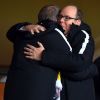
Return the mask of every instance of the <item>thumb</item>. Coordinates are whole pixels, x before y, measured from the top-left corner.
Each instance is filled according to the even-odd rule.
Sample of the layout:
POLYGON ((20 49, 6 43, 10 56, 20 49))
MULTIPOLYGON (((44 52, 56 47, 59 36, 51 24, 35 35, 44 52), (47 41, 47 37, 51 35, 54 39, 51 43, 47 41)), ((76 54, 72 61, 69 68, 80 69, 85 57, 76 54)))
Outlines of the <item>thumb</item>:
POLYGON ((41 42, 37 42, 39 46, 40 47, 44 48, 44 47, 41 42))

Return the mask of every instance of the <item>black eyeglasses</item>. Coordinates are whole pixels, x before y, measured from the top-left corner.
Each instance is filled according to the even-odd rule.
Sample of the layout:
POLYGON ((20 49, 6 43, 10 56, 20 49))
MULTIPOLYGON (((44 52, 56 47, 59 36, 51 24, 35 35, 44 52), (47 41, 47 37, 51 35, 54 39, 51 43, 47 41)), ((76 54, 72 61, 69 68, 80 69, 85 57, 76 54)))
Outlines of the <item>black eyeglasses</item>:
POLYGON ((58 15, 57 18, 59 20, 63 18, 66 22, 67 21, 71 19, 77 20, 77 18, 74 18, 67 16, 58 15))

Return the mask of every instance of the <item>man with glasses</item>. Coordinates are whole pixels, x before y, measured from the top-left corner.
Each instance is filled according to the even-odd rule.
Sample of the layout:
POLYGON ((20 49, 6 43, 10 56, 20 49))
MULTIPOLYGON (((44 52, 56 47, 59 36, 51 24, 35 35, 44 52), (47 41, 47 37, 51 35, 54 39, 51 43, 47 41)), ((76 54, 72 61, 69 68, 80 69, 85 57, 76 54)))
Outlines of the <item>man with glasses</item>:
MULTIPOLYGON (((45 47, 43 47, 43 45, 37 48, 31 45, 28 45, 25 49, 26 58, 30 59, 34 59, 40 61, 41 59, 42 64, 50 66, 53 66, 54 68, 58 68, 62 67, 63 70, 61 72, 63 80, 62 79, 63 85, 62 98, 65 98, 65 100, 95 100, 94 90, 93 77, 91 73, 91 71, 95 73, 94 66, 90 66, 90 69, 88 69, 89 65, 87 64, 92 63, 92 62, 94 51, 94 42, 92 36, 91 31, 88 25, 84 23, 83 22, 82 20, 83 16, 81 10, 76 7, 77 6, 70 5, 65 7, 60 11, 60 12, 57 18, 58 18, 58 22, 63 28, 65 30, 64 33, 66 37, 69 41, 72 47, 72 53, 70 54, 65 55, 63 54, 58 54, 51 52, 46 51, 45 47), (75 64, 77 63, 77 67, 71 65, 70 63, 75 64), (86 62, 85 63, 83 66, 82 61, 86 62), (83 70, 82 68, 86 68, 86 67, 88 68, 83 70), (78 65, 79 64, 82 66, 78 67, 78 65), (41 51, 42 53, 42 54, 40 53, 41 51), (80 72, 77 71, 81 70, 80 71, 80 72), (31 50, 31 55, 30 53, 31 50), (40 56, 38 55, 41 54, 40 56), (69 62, 69 67, 68 65, 69 62)), ((34 31, 38 31, 36 30, 38 29, 42 30, 41 29, 39 25, 37 29, 33 27, 33 28, 29 26, 26 26, 26 29, 34 31)), ((43 30, 43 27, 42 28, 43 30)))

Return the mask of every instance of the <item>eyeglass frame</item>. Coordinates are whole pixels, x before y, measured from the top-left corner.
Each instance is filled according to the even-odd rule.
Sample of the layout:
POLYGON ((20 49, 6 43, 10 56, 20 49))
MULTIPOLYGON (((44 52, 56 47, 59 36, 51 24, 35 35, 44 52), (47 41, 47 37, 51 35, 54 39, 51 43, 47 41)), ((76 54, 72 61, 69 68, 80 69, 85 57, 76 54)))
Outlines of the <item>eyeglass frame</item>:
POLYGON ((67 21, 71 19, 78 20, 78 18, 73 18, 68 16, 58 15, 57 18, 59 20, 63 18, 66 22, 67 21))

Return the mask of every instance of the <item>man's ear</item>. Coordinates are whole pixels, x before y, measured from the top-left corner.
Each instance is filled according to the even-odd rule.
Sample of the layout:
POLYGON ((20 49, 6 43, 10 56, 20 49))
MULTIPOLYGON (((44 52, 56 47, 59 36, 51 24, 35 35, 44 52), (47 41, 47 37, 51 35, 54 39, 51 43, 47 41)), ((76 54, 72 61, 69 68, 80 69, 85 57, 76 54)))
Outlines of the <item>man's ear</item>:
POLYGON ((74 23, 76 25, 80 26, 81 22, 81 20, 77 19, 79 20, 75 20, 74 23))

